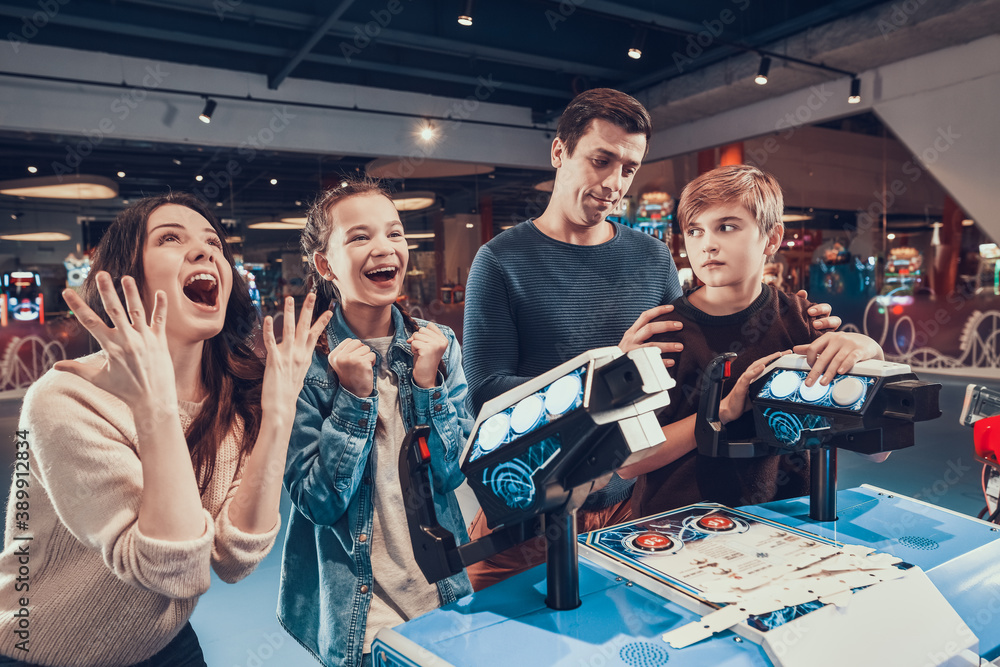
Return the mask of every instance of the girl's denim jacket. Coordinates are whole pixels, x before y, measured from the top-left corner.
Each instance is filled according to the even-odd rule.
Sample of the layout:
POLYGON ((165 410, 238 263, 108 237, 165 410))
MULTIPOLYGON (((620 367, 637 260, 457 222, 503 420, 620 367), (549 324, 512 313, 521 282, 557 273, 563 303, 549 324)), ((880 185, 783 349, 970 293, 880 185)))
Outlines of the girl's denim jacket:
MULTIPOLYGON (((361 399, 340 386, 325 356, 317 352, 304 379, 287 456, 284 483, 293 503, 284 547, 277 614, 284 628, 325 665, 353 667, 361 663, 367 616, 372 594, 373 579, 369 538, 373 523, 372 481, 374 473, 370 457, 375 437, 378 394, 361 399)), ((407 430, 416 424, 429 424, 434 501, 439 521, 461 542, 469 541, 454 490, 463 480, 458 460, 473 423, 465 408, 467 385, 461 364, 461 350, 452 330, 440 326, 449 343, 443 359, 448 378, 438 375, 438 386, 423 390, 412 381, 413 356, 401 313, 392 307, 394 338, 388 352, 390 369, 398 376, 400 410, 407 430)), ((437 583, 443 605, 473 592, 465 571, 437 583)), ((338 305, 326 331, 331 351, 345 338, 356 338, 347 325, 338 305)))

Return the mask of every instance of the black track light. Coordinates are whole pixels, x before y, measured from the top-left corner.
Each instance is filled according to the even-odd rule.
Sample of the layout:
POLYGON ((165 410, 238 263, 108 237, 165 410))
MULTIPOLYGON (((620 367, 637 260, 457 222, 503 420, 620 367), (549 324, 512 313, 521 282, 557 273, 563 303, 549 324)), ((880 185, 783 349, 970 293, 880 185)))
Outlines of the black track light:
POLYGON ((464 11, 459 15, 457 20, 460 25, 465 26, 471 26, 473 23, 473 0, 466 0, 464 11))
POLYGON ((644 46, 644 42, 646 37, 646 27, 641 27, 636 30, 631 46, 628 51, 628 56, 633 59, 637 60, 642 57, 642 50, 644 46))
POLYGON ((757 75, 754 80, 758 85, 765 85, 768 81, 768 74, 771 62, 770 58, 766 56, 763 56, 760 62, 757 75))
POLYGON ((860 87, 861 82, 859 78, 855 77, 851 79, 850 95, 847 102, 850 104, 857 104, 861 102, 860 87))
POLYGON ((207 124, 211 122, 211 117, 215 110, 217 105, 216 101, 206 97, 206 103, 203 110, 199 116, 199 120, 207 124))

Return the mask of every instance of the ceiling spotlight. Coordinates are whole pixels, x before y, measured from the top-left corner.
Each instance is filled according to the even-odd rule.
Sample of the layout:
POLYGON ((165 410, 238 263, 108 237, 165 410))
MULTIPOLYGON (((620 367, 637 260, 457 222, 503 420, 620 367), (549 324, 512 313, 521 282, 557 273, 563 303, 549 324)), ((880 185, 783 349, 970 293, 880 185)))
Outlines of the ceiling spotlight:
POLYGON ((888 240, 894 240, 896 237, 897 236, 893 233, 889 233, 886 237, 888 240))
POLYGON ((271 178, 269 182, 270 182, 271 185, 277 185, 278 182, 276 178, 271 178))
POLYGON ((763 56, 760 62, 757 75, 754 80, 758 85, 765 85, 768 81, 768 76, 771 60, 768 56, 763 56))
POLYGON ((348 186, 348 182, 346 181, 341 181, 340 186, 341 188, 345 188, 348 186))
POLYGON ((33 166, 28 166, 27 168, 28 172, 33 174, 38 172, 36 171, 38 171, 37 167, 33 166))
POLYGON ((123 171, 119 171, 118 170, 117 175, 120 178, 124 178, 126 175, 127 174, 123 171))
POLYGON ((457 21, 460 25, 468 27, 473 25, 473 0, 466 0, 464 11, 458 16, 457 21))
POLYGON ((437 136, 437 129, 431 121, 426 121, 418 128, 418 135, 421 141, 428 143, 434 140, 437 136))
POLYGON ((200 182, 203 180, 203 176, 200 174, 199 174, 195 176, 195 180, 199 182, 200 182))
POLYGON ((211 121, 211 117, 215 110, 217 105, 216 101, 206 97, 206 103, 203 110, 199 116, 199 120, 208 125, 211 121))
POLYGON ((628 56, 633 59, 637 60, 642 57, 642 48, 643 48, 646 35, 646 28, 641 27, 636 30, 631 46, 628 51, 628 56))
POLYGON ((854 77, 851 81, 850 95, 848 99, 848 104, 857 104, 861 102, 860 87, 860 78, 854 77))
POLYGON ((972 226, 975 224, 974 220, 970 218, 967 218, 962 220, 961 224, 963 225, 961 226, 972 226))
POLYGON ((176 158, 172 158, 172 163, 178 166, 181 166, 182 163, 180 159, 176 158))

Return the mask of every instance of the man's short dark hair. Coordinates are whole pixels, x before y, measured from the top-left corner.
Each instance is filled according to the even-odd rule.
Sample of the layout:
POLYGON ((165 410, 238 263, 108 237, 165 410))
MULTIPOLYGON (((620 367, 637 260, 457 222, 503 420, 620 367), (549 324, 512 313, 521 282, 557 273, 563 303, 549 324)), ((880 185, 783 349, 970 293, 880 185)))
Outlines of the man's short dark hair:
POLYGON ((623 129, 630 134, 644 134, 646 139, 646 151, 648 151, 651 134, 651 119, 643 105, 630 95, 608 88, 598 88, 581 93, 572 100, 559 119, 556 131, 556 135, 566 147, 568 155, 572 155, 580 138, 586 133, 594 119, 603 119, 623 129))

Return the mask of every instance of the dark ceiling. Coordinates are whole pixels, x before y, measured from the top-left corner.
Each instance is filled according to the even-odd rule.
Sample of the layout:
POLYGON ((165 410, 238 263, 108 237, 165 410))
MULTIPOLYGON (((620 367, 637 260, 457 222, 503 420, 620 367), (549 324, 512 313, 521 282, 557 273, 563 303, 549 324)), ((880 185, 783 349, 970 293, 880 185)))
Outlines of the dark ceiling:
MULTIPOLYGON (((8 0, 0 5, 0 35, 21 34, 29 17, 44 10, 46 25, 31 38, 33 43, 177 62, 265 75, 278 92, 287 77, 317 80, 462 98, 472 94, 481 77, 500 84, 490 101, 530 107, 537 122, 551 122, 575 93, 597 86, 610 86, 635 93, 678 74, 678 61, 686 74, 730 56, 879 4, 871 0, 841 0, 837 2, 774 0, 714 0, 682 3, 651 0, 480 0, 472 4, 473 25, 465 28, 456 21, 467 0, 287 0, 280 2, 237 0, 49 0, 8 0), (639 32, 644 32, 641 60, 630 59, 626 53, 639 32)), ((289 211, 346 172, 363 170, 370 157, 263 152, 218 197, 221 214, 242 221, 289 211)), ((165 191, 206 189, 194 176, 221 171, 235 149, 108 139, 102 142, 87 159, 87 171, 115 179, 125 200, 165 191)), ((528 204, 544 196, 532 187, 552 174, 533 170, 497 169, 494 174, 440 179, 412 179, 393 187, 434 191, 447 213, 472 212, 482 195, 492 195, 495 228, 523 219, 528 204)), ((29 163, 48 175, 79 136, 0 134, 0 180, 28 177, 29 163)), ((430 224, 426 215, 411 215, 417 230, 430 224)))
MULTIPOLYGON (((484 0, 472 3, 473 24, 465 28, 456 21, 467 0, 285 0, 281 2, 234 0, 72 0, 51 0, 58 9, 32 42, 263 74, 276 90, 288 76, 462 98, 472 93, 481 77, 490 77, 501 85, 492 101, 530 107, 542 118, 557 114, 574 94, 593 87, 610 86, 633 93, 670 77, 688 73, 740 50, 750 50, 881 3, 871 0, 797 0, 709 0, 698 2, 669 2, 653 0, 484 0), (645 30, 641 60, 629 59, 627 52, 639 30, 645 30)), ((22 18, 39 11, 39 0, 8 0, 0 6, 0 34, 21 33, 22 18)))

